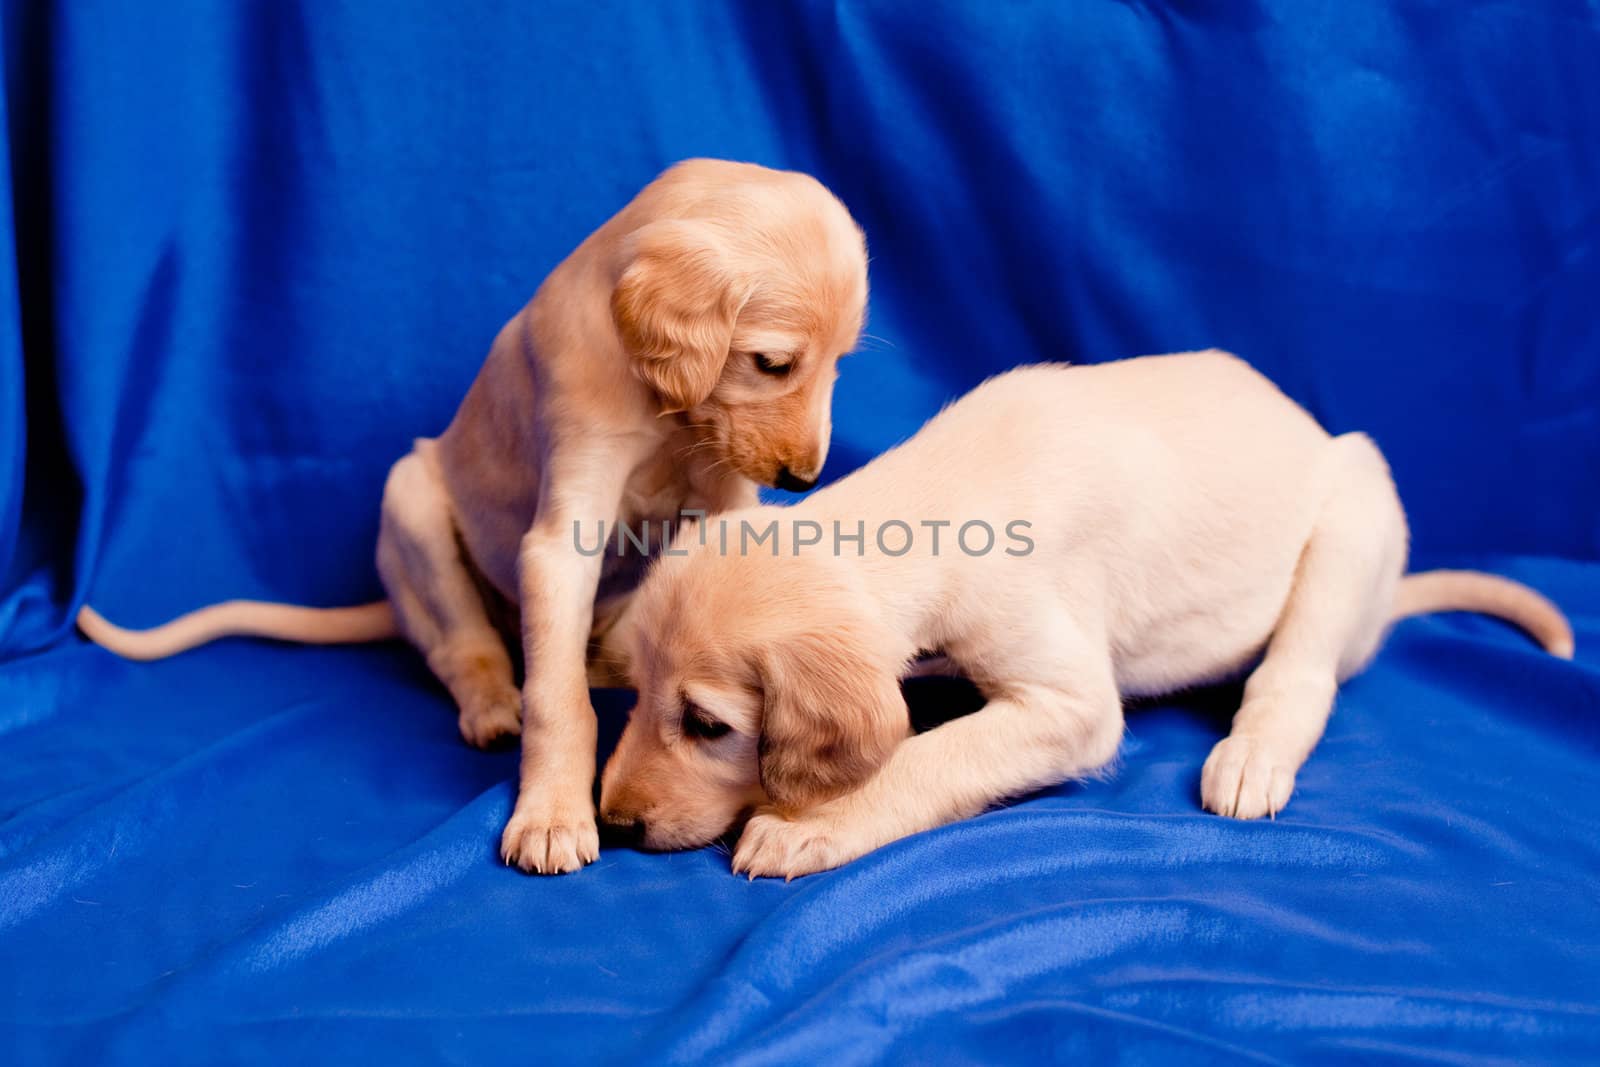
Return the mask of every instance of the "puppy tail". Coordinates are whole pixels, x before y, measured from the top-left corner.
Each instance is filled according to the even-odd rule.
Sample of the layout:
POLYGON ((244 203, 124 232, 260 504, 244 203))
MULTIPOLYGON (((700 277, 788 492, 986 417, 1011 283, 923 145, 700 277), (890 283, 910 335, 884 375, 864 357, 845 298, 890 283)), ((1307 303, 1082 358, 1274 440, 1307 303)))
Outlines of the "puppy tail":
POLYGON ((1508 621, 1526 631, 1551 655, 1570 660, 1574 653, 1574 637, 1568 621, 1552 602, 1531 588, 1506 578, 1474 571, 1435 570, 1405 576, 1400 582, 1391 619, 1395 621, 1420 614, 1447 611, 1467 611, 1491 615, 1508 621))
POLYGON ((129 630, 111 623, 86 604, 78 613, 77 626, 94 642, 123 657, 143 661, 163 659, 223 637, 248 636, 313 644, 362 643, 386 639, 399 635, 394 615, 388 600, 350 607, 316 608, 257 601, 235 600, 204 607, 149 630, 129 630))

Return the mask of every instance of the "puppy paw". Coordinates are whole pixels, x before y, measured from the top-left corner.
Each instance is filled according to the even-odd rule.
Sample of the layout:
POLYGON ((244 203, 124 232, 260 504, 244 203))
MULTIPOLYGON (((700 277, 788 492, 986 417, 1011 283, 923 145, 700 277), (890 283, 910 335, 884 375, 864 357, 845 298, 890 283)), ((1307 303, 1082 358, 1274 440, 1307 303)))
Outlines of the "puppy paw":
POLYGON ((564 807, 520 798, 502 836, 501 855, 507 865, 515 865, 526 873, 559 874, 574 872, 597 859, 599 854, 599 840, 593 809, 589 805, 564 807))
POLYGON ((1285 807, 1293 791, 1298 764, 1282 756, 1267 743, 1257 738, 1230 736, 1216 744, 1204 765, 1201 780, 1201 798, 1205 809, 1221 815, 1243 819, 1273 817, 1285 807))
POLYGON ((505 692, 487 695, 462 709, 458 718, 458 726, 462 737, 469 744, 481 749, 504 748, 515 742, 520 735, 521 725, 521 696, 515 689, 508 687, 505 692))
POLYGON ((762 812, 753 816, 746 825, 733 852, 732 869, 735 874, 744 874, 750 877, 782 877, 786 880, 834 868, 859 856, 868 849, 853 847, 837 829, 833 821, 824 817, 806 816, 790 819, 774 812, 762 812))

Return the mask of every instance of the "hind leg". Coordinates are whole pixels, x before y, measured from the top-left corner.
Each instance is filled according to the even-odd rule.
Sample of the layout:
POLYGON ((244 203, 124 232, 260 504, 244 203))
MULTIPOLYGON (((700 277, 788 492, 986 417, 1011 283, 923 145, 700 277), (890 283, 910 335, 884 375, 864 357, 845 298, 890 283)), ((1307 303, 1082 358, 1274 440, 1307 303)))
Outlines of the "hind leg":
POLYGON ((1289 801, 1297 773, 1323 733, 1339 682, 1361 670, 1375 653, 1387 627, 1397 583, 1404 569, 1407 547, 1405 519, 1385 460, 1365 435, 1350 434, 1331 442, 1326 495, 1319 516, 1301 555, 1291 590, 1262 662, 1249 677, 1229 736, 1215 746, 1202 771, 1201 796, 1206 809, 1240 819, 1274 815, 1289 801))
POLYGON ((461 554, 451 503, 431 452, 432 441, 423 441, 391 469, 384 491, 377 555, 378 568, 403 634, 423 653, 431 670, 449 690, 459 709, 458 724, 463 738, 477 747, 487 747, 520 733, 521 702, 505 640, 492 624, 482 596, 461 554))

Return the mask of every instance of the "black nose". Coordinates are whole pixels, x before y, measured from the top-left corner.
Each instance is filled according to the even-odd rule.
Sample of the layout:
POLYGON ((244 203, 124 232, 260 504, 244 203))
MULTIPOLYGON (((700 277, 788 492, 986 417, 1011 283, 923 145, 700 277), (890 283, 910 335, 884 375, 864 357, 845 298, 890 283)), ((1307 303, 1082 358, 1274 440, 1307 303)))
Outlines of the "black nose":
POLYGON ((609 816, 602 819, 599 826, 602 843, 609 847, 638 848, 645 839, 647 824, 639 818, 609 816))
POLYGON ((794 475, 786 465, 779 470, 776 484, 777 488, 792 492, 804 492, 812 488, 816 483, 816 479, 802 479, 794 475))

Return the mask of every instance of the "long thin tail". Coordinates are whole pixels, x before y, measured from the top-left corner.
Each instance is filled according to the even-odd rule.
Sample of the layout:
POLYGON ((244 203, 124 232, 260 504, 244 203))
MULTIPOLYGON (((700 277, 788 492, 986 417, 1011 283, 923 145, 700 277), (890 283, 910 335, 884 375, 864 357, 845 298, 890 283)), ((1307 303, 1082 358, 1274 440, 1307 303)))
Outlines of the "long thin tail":
POLYGON ((1392 619, 1397 620, 1421 614, 1445 611, 1466 611, 1486 614, 1507 620, 1526 631, 1551 655, 1570 660, 1574 652, 1573 633, 1564 615, 1551 601, 1529 587, 1503 577, 1474 571, 1435 570, 1405 576, 1399 584, 1392 619))
POLYGON ((363 643, 394 637, 398 632, 392 609, 387 599, 355 607, 315 608, 259 601, 235 600, 200 608, 162 625, 146 630, 130 630, 112 624, 91 608, 84 605, 77 618, 78 626, 92 641, 127 659, 146 661, 169 657, 222 637, 249 636, 313 644, 363 643))

